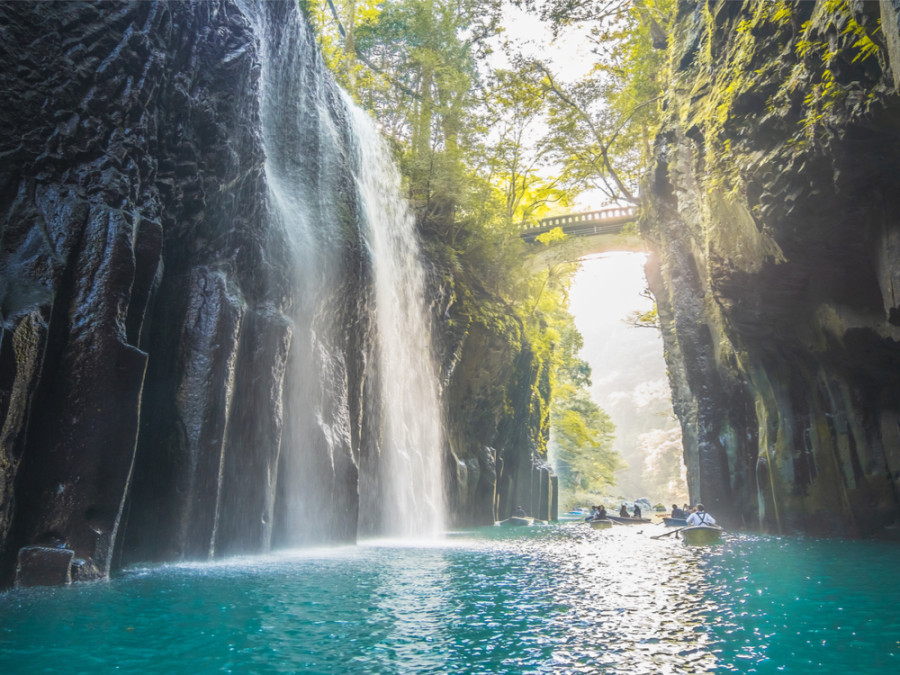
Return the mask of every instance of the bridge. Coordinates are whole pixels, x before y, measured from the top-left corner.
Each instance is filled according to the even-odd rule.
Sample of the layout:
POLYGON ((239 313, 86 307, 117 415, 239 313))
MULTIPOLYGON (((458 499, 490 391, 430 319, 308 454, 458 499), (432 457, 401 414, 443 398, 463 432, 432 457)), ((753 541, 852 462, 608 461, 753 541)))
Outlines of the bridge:
POLYGON ((547 218, 540 220, 538 226, 527 228, 523 222, 521 226, 520 237, 528 243, 533 243, 538 236, 559 227, 566 235, 581 236, 612 235, 620 233, 626 224, 636 221, 638 216, 638 208, 631 206, 623 207, 608 207, 600 210, 547 218))

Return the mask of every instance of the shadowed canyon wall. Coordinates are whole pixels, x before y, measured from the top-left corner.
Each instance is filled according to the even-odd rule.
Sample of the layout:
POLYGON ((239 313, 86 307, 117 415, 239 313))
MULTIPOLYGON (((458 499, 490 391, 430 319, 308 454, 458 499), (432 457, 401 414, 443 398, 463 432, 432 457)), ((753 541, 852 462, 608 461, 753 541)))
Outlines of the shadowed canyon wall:
MULTIPOLYGON (((394 469, 385 469, 387 400, 378 369, 391 356, 377 346, 385 328, 374 320, 373 237, 362 226, 358 149, 347 103, 328 75, 293 2, 247 3, 213 0, 195 3, 0 3, 0 127, 0 312, 0 586, 12 583, 16 571, 38 584, 43 570, 65 569, 53 579, 103 577, 113 567, 135 561, 191 559, 269 550, 272 546, 355 541, 358 531, 371 534, 388 531, 378 496, 394 469), (273 54, 293 59, 289 78, 270 71, 273 54), (303 222, 302 229, 289 228, 275 210, 303 222)), ((504 440, 506 469, 497 469, 495 452, 483 449, 498 438, 495 428, 442 447, 446 485, 454 522, 488 522, 522 492, 515 481, 533 481, 530 444, 504 440)), ((449 337, 443 384, 448 391, 464 387, 450 361, 480 362, 478 337, 449 337)), ((493 379, 478 382, 478 397, 516 378, 514 358, 503 356, 493 379)), ((428 504, 443 504, 443 494, 430 494, 428 504)), ((450 406, 460 429, 469 423, 450 406)))
POLYGON ((648 203, 641 228, 653 251, 647 274, 659 306, 675 409, 682 423, 691 496, 729 525, 787 532, 858 536, 893 534, 900 511, 900 247, 900 130, 898 6, 897 2, 710 2, 680 2, 677 23, 667 39, 670 71, 663 127, 656 141, 656 166, 644 190, 648 203))
MULTIPOLYGON (((291 283, 286 236, 268 217, 259 106, 259 49, 247 17, 232 3, 62 3, 4 3, 3 165, 0 188, 3 204, 3 303, 2 368, 5 419, 2 446, 2 575, 9 582, 19 548, 33 544, 74 549, 77 578, 108 574, 117 544, 124 559, 204 558, 231 549, 264 550, 270 541, 283 423, 282 387, 293 336, 289 308, 297 299, 291 283)), ((355 464, 348 442, 321 480, 355 493, 355 464)), ((335 321, 349 327, 355 319, 353 293, 334 294, 335 321)), ((359 251, 348 234, 344 264, 352 270, 360 267, 359 251)), ((337 116, 339 94, 320 77, 316 94, 330 99, 337 116)), ((334 538, 352 540, 356 529, 344 528, 334 538)), ((359 350, 347 347, 347 368, 359 350)), ((310 162, 322 157, 310 148, 310 162)))
POLYGON ((546 364, 541 364, 523 338, 522 327, 510 318, 507 332, 492 330, 477 322, 458 317, 458 329, 444 332, 443 337, 452 350, 445 360, 449 371, 446 377, 448 463, 446 469, 450 491, 448 497, 452 522, 456 526, 488 525, 511 516, 518 505, 530 515, 545 520, 555 520, 558 512, 558 481, 547 460, 547 441, 549 437, 549 375, 546 364))

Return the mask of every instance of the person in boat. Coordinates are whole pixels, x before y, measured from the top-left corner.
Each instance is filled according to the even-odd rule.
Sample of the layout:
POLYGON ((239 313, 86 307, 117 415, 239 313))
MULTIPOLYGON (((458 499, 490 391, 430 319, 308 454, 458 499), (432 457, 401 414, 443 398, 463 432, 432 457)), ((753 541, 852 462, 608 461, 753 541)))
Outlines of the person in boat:
POLYGON ((620 509, 619 513, 619 517, 627 518, 629 515, 625 504, 623 503, 620 509))
POLYGON ((712 525, 716 524, 715 518, 706 512, 702 504, 697 504, 694 512, 687 517, 687 526, 712 525))
POLYGON ((686 515, 684 511, 675 504, 673 504, 672 509, 671 518, 685 518, 686 515))
POLYGON ((514 517, 527 517, 527 515, 524 509, 523 509, 521 505, 517 506, 513 514, 514 517))
POLYGON ((595 519, 606 519, 607 515, 607 510, 606 512, 605 506, 601 505, 597 508, 595 519))
POLYGON ((636 502, 633 509, 633 517, 637 519, 643 518, 642 517, 642 513, 640 508, 636 502))

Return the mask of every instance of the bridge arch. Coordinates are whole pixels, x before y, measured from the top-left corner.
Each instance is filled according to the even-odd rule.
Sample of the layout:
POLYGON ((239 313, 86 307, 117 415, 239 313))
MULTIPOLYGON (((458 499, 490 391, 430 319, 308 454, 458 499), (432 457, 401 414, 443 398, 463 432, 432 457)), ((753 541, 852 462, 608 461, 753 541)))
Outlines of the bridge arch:
MULTIPOLYGON (((537 237, 558 227, 571 238, 564 242, 565 257, 570 260, 577 260, 596 254, 616 251, 639 252, 649 252, 646 244, 634 226, 639 215, 637 207, 632 206, 610 207, 602 209, 541 219, 537 226, 520 225, 520 236, 524 242, 534 243, 537 237)), ((547 247, 547 249, 533 251, 539 262, 545 257, 557 258, 561 252, 558 247, 547 247)))

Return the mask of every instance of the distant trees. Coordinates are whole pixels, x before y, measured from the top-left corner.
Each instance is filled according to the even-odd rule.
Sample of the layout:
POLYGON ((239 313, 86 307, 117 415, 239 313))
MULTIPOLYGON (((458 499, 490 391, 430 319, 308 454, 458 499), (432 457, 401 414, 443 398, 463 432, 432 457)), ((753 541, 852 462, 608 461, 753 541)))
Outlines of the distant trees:
POLYGON ((591 367, 577 356, 583 345, 582 337, 571 322, 564 322, 559 333, 561 357, 557 373, 557 383, 552 409, 551 442, 562 487, 570 496, 573 505, 599 503, 607 489, 615 484, 614 476, 616 471, 624 466, 619 454, 613 450, 615 427, 609 416, 589 397, 591 367))
POLYGON ((517 0, 516 4, 538 11, 551 24, 554 34, 574 30, 590 44, 594 60, 585 74, 573 80, 564 78, 559 66, 540 58, 525 58, 522 65, 539 74, 547 102, 550 132, 547 141, 568 185, 582 189, 597 189, 611 202, 639 203, 638 183, 650 160, 650 140, 656 127, 661 101, 661 85, 664 80, 666 32, 674 16, 676 0, 517 0))

